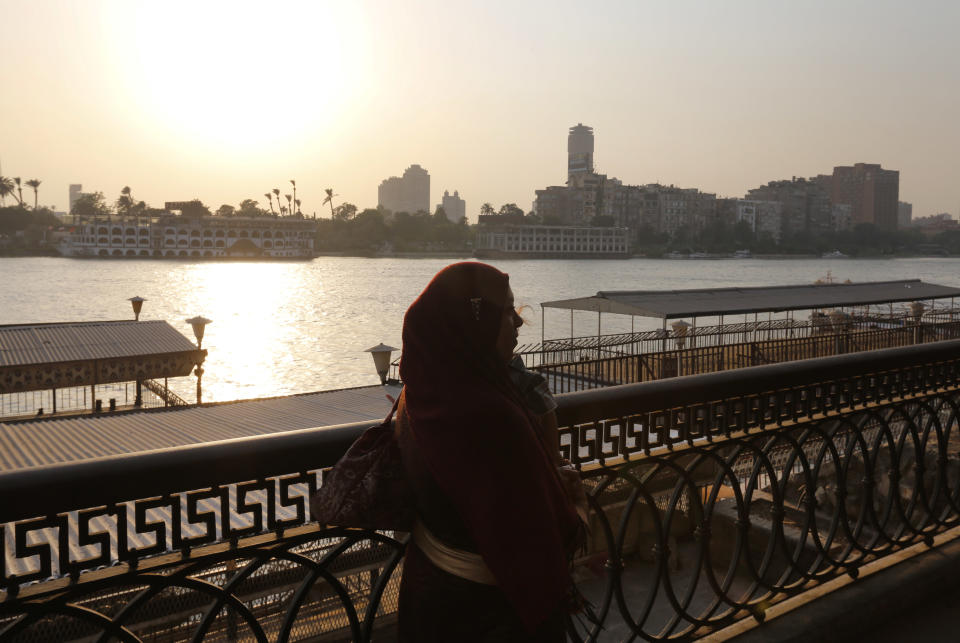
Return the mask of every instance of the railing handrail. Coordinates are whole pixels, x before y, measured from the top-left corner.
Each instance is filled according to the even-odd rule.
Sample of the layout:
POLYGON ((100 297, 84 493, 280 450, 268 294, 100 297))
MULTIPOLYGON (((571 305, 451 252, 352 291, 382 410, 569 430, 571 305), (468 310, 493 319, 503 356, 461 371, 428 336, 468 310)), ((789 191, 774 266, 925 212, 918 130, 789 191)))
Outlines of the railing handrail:
POLYGON ((72 510, 163 495, 169 493, 214 487, 229 482, 243 482, 332 466, 366 429, 379 423, 375 420, 328 426, 133 453, 107 456, 93 459, 0 472, 0 489, 4 490, 5 499, 0 514, 0 524, 72 510), (176 481, 177 490, 171 489, 171 481, 176 481))
MULTIPOLYGON (((363 431, 379 422, 366 421, 193 445, 10 471, 0 473, 0 487, 5 493, 0 523, 52 515, 67 511, 217 486, 229 482, 249 481, 332 466, 363 431), (170 488, 175 479, 177 489, 170 488)), ((581 391, 558 395, 558 424, 568 426, 597 420, 596 408, 603 408, 606 417, 636 414, 749 394, 879 373, 891 368, 901 368, 960 358, 960 339, 933 343, 788 362, 581 391)))

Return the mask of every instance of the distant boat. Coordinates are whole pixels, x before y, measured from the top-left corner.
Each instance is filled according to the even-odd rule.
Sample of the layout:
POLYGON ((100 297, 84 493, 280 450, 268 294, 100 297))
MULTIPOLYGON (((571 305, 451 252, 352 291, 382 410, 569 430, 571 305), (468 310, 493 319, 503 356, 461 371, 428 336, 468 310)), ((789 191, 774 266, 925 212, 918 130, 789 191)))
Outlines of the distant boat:
POLYGON ((681 252, 676 251, 671 251, 665 255, 665 258, 670 259, 685 259, 689 256, 681 252))
POLYGON ((822 258, 831 259, 836 259, 849 258, 849 256, 835 249, 834 251, 827 253, 822 254, 822 258))
POLYGON ((733 253, 733 258, 752 258, 752 252, 748 249, 744 249, 742 250, 738 250, 733 253))
POLYGON ((689 254, 689 258, 694 259, 699 259, 710 258, 711 256, 710 254, 703 252, 694 252, 689 254))

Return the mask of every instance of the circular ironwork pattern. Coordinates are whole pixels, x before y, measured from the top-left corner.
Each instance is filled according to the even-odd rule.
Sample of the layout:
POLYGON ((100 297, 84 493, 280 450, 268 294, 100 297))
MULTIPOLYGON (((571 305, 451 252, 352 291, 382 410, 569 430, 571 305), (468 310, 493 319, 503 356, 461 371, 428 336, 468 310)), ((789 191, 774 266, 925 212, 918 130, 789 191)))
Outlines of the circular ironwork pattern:
POLYGON ((287 641, 332 634, 355 641, 370 640, 377 617, 395 611, 399 579, 398 568, 406 543, 384 534, 357 530, 327 529, 238 549, 229 549, 190 560, 174 561, 166 566, 81 583, 62 591, 26 600, 0 603, 0 641, 96 640, 147 641, 160 640, 224 640, 287 641))
POLYGON ((614 636, 618 639, 687 640, 721 628, 747 615, 762 620, 768 605, 846 573, 855 578, 861 565, 920 542, 932 543, 932 536, 960 524, 960 437, 957 424, 960 396, 945 393, 920 400, 890 403, 840 417, 820 418, 771 431, 701 441, 614 467, 597 467, 584 473, 592 509, 591 539, 580 561, 582 590, 593 603, 598 623, 571 620, 571 639, 588 641, 614 636))

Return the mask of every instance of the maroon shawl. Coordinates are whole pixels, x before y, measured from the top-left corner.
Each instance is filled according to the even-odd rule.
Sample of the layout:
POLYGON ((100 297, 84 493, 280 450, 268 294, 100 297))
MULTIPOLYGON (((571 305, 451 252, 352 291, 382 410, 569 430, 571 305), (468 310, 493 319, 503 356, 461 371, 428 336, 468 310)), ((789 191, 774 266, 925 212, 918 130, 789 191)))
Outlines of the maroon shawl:
POLYGON ((558 608, 570 584, 566 552, 576 533, 577 517, 564 492, 552 461, 537 433, 533 418, 524 410, 509 381, 506 364, 499 363, 495 348, 509 285, 507 275, 486 264, 469 262, 454 264, 439 272, 405 314, 400 372, 405 388, 403 405, 416 445, 441 490, 450 498, 502 590, 530 632, 558 608))

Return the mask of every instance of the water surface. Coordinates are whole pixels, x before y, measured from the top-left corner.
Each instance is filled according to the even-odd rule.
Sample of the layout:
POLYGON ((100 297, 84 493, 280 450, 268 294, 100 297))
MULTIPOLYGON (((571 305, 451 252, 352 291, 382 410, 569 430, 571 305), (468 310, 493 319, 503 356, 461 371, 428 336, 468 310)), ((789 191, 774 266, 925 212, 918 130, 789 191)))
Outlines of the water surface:
MULTIPOLYGON (((146 297, 142 319, 165 319, 192 338, 186 319, 200 314, 214 320, 207 328, 203 346, 209 351, 204 378, 204 401, 222 401, 372 384, 378 381, 366 349, 381 342, 400 347, 403 312, 438 270, 454 260, 333 257, 321 257, 308 262, 175 262, 159 260, 82 260, 59 258, 0 258, 0 324, 123 319, 133 318, 128 297, 146 297)), ((742 260, 506 260, 489 262, 510 274, 517 301, 531 306, 520 336, 521 343, 539 341, 542 330, 547 338, 570 336, 570 313, 548 309, 542 329, 540 302, 595 294, 596 290, 669 289, 811 283, 831 271, 834 279, 858 281, 915 278, 960 288, 960 258, 919 258, 878 260, 826 259, 742 260)), ((577 312, 574 316, 574 334, 587 335, 597 333, 597 315, 577 312)), ((630 330, 630 319, 606 314, 602 320, 602 332, 630 330)), ((170 386, 193 401, 193 378, 183 378, 170 386)), ((660 321, 635 319, 635 329, 659 327, 660 321)))

